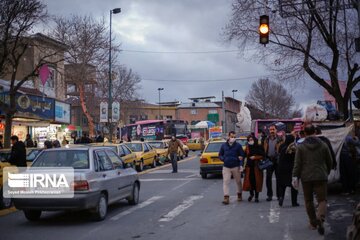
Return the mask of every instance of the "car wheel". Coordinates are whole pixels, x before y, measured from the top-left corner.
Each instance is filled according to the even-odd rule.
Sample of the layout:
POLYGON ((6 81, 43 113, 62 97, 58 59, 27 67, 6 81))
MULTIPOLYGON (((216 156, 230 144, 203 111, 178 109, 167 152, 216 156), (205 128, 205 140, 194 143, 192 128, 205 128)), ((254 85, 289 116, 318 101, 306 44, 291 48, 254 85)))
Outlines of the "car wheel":
POLYGON ((10 208, 12 205, 12 199, 10 198, 4 198, 3 195, 3 190, 1 187, 0 192, 0 209, 10 208))
POLYGON ((152 168, 156 168, 157 164, 156 166, 157 159, 155 156, 152 164, 151 167, 152 168))
POLYGON ((27 220, 32 221, 38 221, 40 219, 41 215, 42 212, 39 210, 24 210, 24 214, 27 220))
POLYGON ((141 161, 137 167, 136 168, 138 169, 135 169, 139 172, 142 172, 144 168, 144 164, 142 159, 141 161))
POLYGON ((105 219, 107 214, 107 198, 105 194, 103 193, 101 193, 96 207, 95 207, 93 215, 95 221, 101 221, 105 219))
POLYGON ((207 173, 201 173, 201 175, 202 179, 206 179, 207 177, 207 173))
POLYGON ((128 203, 131 205, 137 205, 139 201, 139 187, 138 183, 136 183, 133 185, 133 189, 131 195, 128 200, 128 203))

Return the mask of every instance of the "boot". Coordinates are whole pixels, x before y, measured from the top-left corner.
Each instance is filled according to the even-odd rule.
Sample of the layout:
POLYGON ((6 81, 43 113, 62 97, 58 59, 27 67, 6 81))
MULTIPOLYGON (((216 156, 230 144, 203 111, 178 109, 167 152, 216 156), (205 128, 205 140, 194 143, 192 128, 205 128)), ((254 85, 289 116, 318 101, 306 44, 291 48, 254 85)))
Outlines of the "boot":
POLYGON ((230 201, 229 202, 229 197, 230 196, 226 195, 225 194, 224 199, 222 203, 225 205, 228 205, 230 201))
POLYGON ((237 201, 239 201, 239 202, 243 200, 242 197, 242 193, 238 193, 237 196, 238 196, 237 201))

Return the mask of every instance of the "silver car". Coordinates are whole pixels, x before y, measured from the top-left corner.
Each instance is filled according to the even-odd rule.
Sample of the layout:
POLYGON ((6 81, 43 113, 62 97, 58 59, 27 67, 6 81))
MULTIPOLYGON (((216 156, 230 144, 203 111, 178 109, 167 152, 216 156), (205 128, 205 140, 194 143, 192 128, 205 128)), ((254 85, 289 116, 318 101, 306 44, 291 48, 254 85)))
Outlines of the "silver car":
POLYGON ((23 210, 26 218, 31 221, 39 220, 42 211, 75 210, 82 210, 87 209, 91 211, 95 220, 99 221, 105 219, 108 205, 116 202, 125 198, 131 205, 136 205, 139 200, 140 181, 136 171, 132 168, 124 164, 119 156, 112 150, 108 148, 85 146, 80 147, 49 149, 44 151, 37 156, 31 167, 74 167, 74 198, 68 198, 45 199, 39 198, 15 198, 14 203, 16 208, 23 210))

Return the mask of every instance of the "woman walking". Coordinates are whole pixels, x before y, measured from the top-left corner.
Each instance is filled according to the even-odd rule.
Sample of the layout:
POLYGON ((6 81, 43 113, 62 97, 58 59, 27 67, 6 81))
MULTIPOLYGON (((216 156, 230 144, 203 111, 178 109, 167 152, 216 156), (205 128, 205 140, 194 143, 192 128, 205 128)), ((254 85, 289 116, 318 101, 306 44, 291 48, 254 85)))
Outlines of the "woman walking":
POLYGON ((286 187, 291 187, 291 194, 292 206, 295 207, 299 206, 297 199, 298 192, 292 185, 292 175, 294 164, 296 148, 295 139, 294 135, 287 135, 284 143, 280 146, 279 151, 280 154, 279 159, 278 169, 279 179, 279 191, 280 195, 279 200, 279 206, 282 206, 284 200, 286 187))
POLYGON ((251 202, 255 195, 255 202, 258 203, 259 201, 259 194, 262 190, 263 180, 263 173, 258 167, 258 162, 263 159, 265 153, 263 148, 258 144, 258 140, 254 136, 250 135, 247 138, 248 143, 246 149, 247 161, 245 169, 245 176, 243 188, 244 191, 249 191, 250 195, 247 201, 251 202))

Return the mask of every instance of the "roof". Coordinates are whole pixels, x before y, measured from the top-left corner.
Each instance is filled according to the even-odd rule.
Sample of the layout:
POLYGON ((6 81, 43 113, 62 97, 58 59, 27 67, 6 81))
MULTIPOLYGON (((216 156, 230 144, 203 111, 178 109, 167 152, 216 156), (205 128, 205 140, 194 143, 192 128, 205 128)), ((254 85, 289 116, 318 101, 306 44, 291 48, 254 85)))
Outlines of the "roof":
POLYGON ((219 108, 221 107, 217 104, 212 102, 199 102, 195 103, 183 103, 177 107, 180 109, 181 108, 219 108))
POLYGON ((35 39, 40 39, 47 42, 57 46, 63 49, 63 50, 67 50, 68 48, 68 46, 62 42, 61 42, 41 33, 37 33, 31 36, 35 39))
POLYGON ((189 98, 191 100, 201 100, 210 99, 214 99, 217 97, 213 96, 209 96, 207 97, 203 97, 189 98))

